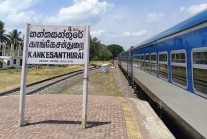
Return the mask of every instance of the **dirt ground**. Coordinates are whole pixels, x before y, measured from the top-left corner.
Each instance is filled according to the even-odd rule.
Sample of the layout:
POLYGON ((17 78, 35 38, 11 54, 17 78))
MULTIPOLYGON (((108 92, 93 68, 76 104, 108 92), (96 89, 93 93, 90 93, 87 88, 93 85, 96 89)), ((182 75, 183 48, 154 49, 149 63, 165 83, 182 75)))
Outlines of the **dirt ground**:
MULTIPOLYGON (((136 97, 135 93, 134 95, 134 90, 129 86, 127 81, 124 76, 121 72, 119 68, 112 68, 110 67, 109 73, 102 73, 101 71, 93 74, 90 76, 89 77, 89 90, 88 94, 91 95, 111 96, 117 96, 132 97, 136 97)), ((78 95, 82 95, 83 91, 83 81, 84 80, 80 79, 74 82, 74 83, 63 89, 63 94, 78 95)))

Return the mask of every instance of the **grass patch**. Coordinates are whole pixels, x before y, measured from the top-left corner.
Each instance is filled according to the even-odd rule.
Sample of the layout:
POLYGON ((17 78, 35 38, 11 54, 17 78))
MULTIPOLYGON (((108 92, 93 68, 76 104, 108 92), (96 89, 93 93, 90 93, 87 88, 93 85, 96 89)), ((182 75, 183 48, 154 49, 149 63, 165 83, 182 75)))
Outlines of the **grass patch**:
MULTIPOLYGON (((50 66, 48 67, 46 66, 39 69, 35 68, 35 67, 27 69, 27 84, 33 83, 38 81, 52 77, 63 74, 73 71, 81 69, 83 69, 83 66, 79 65, 70 65, 68 66, 62 66, 64 67, 56 66, 50 66)), ((20 86, 21 76, 21 69, 9 69, 5 70, 0 70, 0 93, 6 91, 7 91, 20 86)), ((100 65, 105 64, 110 64, 110 61, 90 61, 90 65, 93 64, 100 66, 100 65)))
MULTIPOLYGON (((81 69, 83 69, 83 66, 79 65, 69 65, 71 66, 58 67, 60 66, 43 67, 40 69, 32 68, 28 68, 27 71, 28 74, 27 79, 27 84, 33 83, 38 81, 52 77, 66 73, 81 69)), ((7 70, 0 70, 0 92, 6 91, 20 86, 21 74, 21 69, 9 69, 7 70)))
POLYGON ((103 64, 111 64, 111 61, 90 61, 90 65, 94 65, 101 66, 103 64))
MULTIPOLYGON (((109 73, 105 74, 100 72, 94 73, 93 74, 89 76, 89 87, 88 85, 89 90, 88 94, 91 95, 111 96, 115 96, 120 97, 121 95, 120 91, 119 93, 119 88, 117 86, 115 82, 114 75, 115 70, 111 69, 109 73)), ((78 95, 82 95, 83 91, 82 89, 83 87, 83 81, 84 80, 80 79, 78 80, 64 88, 62 92, 63 94, 78 95)))

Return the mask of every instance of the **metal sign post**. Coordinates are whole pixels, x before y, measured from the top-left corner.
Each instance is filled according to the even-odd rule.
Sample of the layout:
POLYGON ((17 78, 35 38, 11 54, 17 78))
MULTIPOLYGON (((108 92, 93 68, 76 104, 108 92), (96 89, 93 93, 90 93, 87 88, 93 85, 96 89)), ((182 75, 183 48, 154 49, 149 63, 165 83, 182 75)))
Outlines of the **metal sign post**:
POLYGON ((84 50, 85 50, 84 57, 84 72, 83 87, 83 106, 82 121, 82 127, 85 128, 86 128, 87 124, 87 111, 88 95, 88 77, 89 61, 89 51, 90 41, 90 37, 89 26, 86 26, 85 30, 86 30, 85 46, 86 46, 84 50))
POLYGON ((27 64, 80 64, 84 65, 83 93, 83 103, 82 124, 84 128, 86 128, 87 116, 87 112, 88 90, 88 80, 89 58, 90 32, 89 29, 91 28, 88 26, 54 26, 34 25, 26 24, 26 31, 24 43, 23 62, 22 66, 21 81, 20 97, 19 106, 19 127, 24 125, 25 102, 26 88, 26 82, 27 78, 26 67, 27 64))
POLYGON ((24 125, 24 116, 25 106, 25 102, 26 86, 27 74, 26 72, 27 60, 28 42, 28 41, 29 26, 31 25, 27 24, 26 24, 26 31, 24 43, 23 59, 22 67, 21 80, 20 98, 19 101, 20 99, 19 104, 20 104, 19 109, 19 116, 20 114, 19 121, 19 125, 20 127, 24 125))

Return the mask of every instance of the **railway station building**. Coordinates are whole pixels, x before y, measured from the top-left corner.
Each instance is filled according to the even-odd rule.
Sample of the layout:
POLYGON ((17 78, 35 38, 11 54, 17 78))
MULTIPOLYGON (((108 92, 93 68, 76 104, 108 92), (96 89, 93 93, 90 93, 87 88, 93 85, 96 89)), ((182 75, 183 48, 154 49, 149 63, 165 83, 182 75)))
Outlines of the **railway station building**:
POLYGON ((16 68, 20 68, 22 64, 22 61, 23 49, 18 47, 11 48, 9 47, 3 47, 3 45, 1 45, 0 48, 0 69, 16 68))

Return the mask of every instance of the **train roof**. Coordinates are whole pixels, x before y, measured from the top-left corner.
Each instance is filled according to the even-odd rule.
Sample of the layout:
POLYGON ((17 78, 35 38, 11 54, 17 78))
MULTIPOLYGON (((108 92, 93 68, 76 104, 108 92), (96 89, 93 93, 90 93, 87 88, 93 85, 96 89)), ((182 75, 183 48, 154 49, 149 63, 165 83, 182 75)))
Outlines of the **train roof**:
POLYGON ((166 30, 151 38, 136 46, 135 47, 135 48, 140 47, 144 47, 151 43, 164 38, 179 32, 186 30, 195 26, 203 23, 207 21, 207 9, 197 14, 182 22, 166 30))

